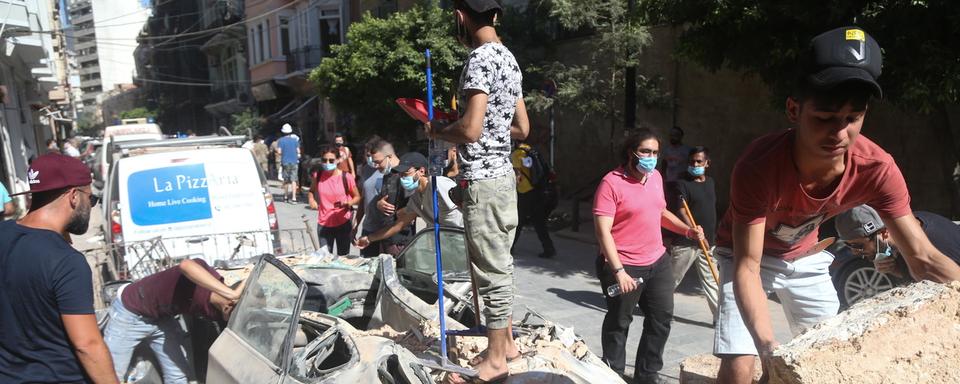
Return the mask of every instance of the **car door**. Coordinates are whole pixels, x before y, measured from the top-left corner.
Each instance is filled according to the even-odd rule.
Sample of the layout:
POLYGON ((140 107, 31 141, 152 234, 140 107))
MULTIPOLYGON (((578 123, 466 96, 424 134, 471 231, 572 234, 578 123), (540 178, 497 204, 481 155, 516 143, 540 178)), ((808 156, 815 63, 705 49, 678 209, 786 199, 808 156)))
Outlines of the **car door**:
POLYGON ((280 383, 288 371, 293 342, 306 290, 305 282, 280 261, 269 255, 264 255, 250 275, 237 306, 233 312, 226 328, 209 349, 209 363, 206 383, 280 383))

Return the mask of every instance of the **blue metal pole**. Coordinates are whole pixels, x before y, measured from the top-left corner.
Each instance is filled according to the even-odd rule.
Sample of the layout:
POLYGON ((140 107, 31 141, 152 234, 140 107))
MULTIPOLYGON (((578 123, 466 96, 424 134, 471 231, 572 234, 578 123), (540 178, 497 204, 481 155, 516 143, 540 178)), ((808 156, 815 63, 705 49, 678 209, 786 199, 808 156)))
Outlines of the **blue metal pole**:
MULTIPOLYGON (((433 199, 435 252, 436 258, 436 268, 438 287, 438 299, 440 330, 440 346, 441 364, 445 364, 448 360, 447 353, 447 339, 445 318, 444 289, 442 257, 440 242, 439 208, 437 190, 437 175, 431 172, 431 190, 433 199)), ((433 91, 431 61, 430 49, 427 49, 425 53, 427 66, 426 71, 428 120, 432 121, 434 116, 433 105, 433 91)), ((435 144, 431 142, 431 147, 435 144)))

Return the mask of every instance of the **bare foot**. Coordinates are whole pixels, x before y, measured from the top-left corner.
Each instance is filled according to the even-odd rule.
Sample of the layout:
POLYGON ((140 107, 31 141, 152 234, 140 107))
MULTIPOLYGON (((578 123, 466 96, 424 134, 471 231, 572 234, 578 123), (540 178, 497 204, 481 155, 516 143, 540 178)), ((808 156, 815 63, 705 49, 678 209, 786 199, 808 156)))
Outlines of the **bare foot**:
POLYGON ((478 382, 484 383, 503 379, 509 374, 509 370, 505 363, 493 363, 490 359, 486 359, 474 367, 478 373, 476 378, 465 378, 455 373, 450 374, 447 379, 447 382, 453 384, 460 384, 478 382))
MULTIPOLYGON (((524 357, 524 356, 515 345, 516 344, 510 343, 506 350, 506 359, 508 364, 513 362, 518 359, 524 357)), ((488 349, 485 349, 471 359, 468 363, 472 366, 476 366, 482 363, 486 357, 488 353, 488 349)))

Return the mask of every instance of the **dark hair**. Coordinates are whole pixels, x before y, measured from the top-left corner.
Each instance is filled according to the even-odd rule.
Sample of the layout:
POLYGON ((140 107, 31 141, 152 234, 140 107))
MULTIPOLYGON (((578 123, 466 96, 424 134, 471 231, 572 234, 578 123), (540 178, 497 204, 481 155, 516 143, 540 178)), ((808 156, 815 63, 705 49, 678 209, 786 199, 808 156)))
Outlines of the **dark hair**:
POLYGON ((626 137, 621 147, 619 159, 619 165, 625 167, 631 164, 636 150, 643 141, 654 139, 658 142, 658 148, 660 145, 660 139, 654 132, 648 129, 642 129, 626 137))
POLYGON ((376 143, 382 140, 380 136, 375 134, 374 134, 365 141, 364 148, 366 153, 371 153, 374 151, 376 143))
POLYGON ((709 154, 709 150, 707 147, 703 146, 695 146, 690 149, 688 156, 688 159, 699 153, 703 153, 706 159, 709 160, 710 158, 709 154))
POLYGON ((74 187, 66 187, 58 189, 33 193, 31 194, 30 207, 29 211, 35 211, 53 202, 74 187))
POLYGON ((329 145, 325 145, 321 146, 319 151, 317 157, 321 158, 327 153, 329 153, 334 154, 335 158, 339 159, 340 157, 340 151, 335 146, 329 145))
POLYGON ((454 0, 454 9, 461 11, 469 17, 471 21, 481 26, 493 26, 494 22, 495 16, 499 14, 501 10, 493 9, 483 12, 478 12, 474 10, 463 0, 454 0))
POLYGON ((265 138, 262 135, 258 134, 254 136, 254 141, 261 140, 265 138))
POLYGON ((673 126, 672 129, 675 130, 679 131, 680 135, 683 136, 685 135, 685 133, 683 129, 681 127, 677 126, 673 126))
POLYGON ((872 86, 864 82, 858 81, 845 81, 831 88, 823 89, 810 84, 806 79, 801 77, 795 90, 791 96, 800 104, 808 100, 812 101, 818 108, 826 110, 838 110, 848 103, 851 104, 854 110, 859 111, 865 110, 869 101, 874 94, 874 90, 872 86))
POLYGON ((336 132, 334 135, 334 138, 345 138, 344 134, 340 132, 336 132))

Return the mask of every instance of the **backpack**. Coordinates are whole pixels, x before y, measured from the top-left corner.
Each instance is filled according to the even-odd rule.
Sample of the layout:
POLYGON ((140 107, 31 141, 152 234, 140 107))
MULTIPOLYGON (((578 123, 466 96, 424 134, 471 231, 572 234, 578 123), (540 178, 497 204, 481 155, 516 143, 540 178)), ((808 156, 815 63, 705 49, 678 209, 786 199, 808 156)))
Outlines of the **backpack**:
MULTIPOLYGON (((544 204, 548 214, 555 209, 559 202, 559 198, 555 182, 556 176, 550 165, 536 149, 530 146, 524 145, 517 148, 524 152, 526 158, 530 159, 530 182, 534 188, 534 192, 542 194, 544 204)), ((526 166, 526 160, 524 165, 526 166)))
MULTIPOLYGON (((554 176, 552 169, 549 164, 540 154, 535 148, 525 145, 517 148, 524 153, 526 158, 529 158, 531 163, 529 167, 530 171, 530 182, 535 189, 540 189, 545 187, 549 184, 553 182, 554 176)), ((524 165, 526 166, 526 160, 524 165)))

